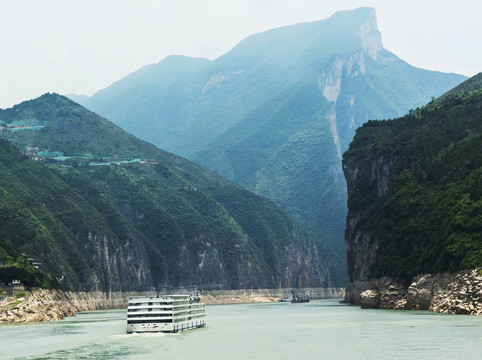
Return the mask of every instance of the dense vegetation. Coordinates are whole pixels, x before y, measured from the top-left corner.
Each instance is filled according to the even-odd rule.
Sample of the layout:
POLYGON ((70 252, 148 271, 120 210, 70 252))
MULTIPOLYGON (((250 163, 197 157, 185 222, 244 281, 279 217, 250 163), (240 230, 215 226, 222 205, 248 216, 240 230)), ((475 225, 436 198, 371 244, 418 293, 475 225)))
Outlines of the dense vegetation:
POLYGON ((73 289, 124 290, 137 290, 163 286, 198 285, 205 288, 274 287, 330 285, 329 276, 309 237, 292 219, 269 201, 244 189, 201 167, 159 149, 126 133, 116 126, 64 97, 54 94, 47 94, 39 98, 0 112, 0 119, 7 124, 27 118, 47 120, 47 126, 39 130, 0 131, 0 135, 23 151, 33 147, 52 152, 61 152, 67 157, 83 154, 94 154, 98 157, 114 158, 120 156, 146 160, 121 165, 99 162, 94 166, 87 163, 75 166, 67 160, 49 162, 47 167, 24 156, 6 141, 0 139, 0 214, 5 220, 0 223, 0 261, 10 265, 22 252, 42 262, 41 270, 56 279, 64 278, 65 287, 73 289), (288 262, 285 247, 294 247, 306 266, 296 269, 288 262))
POLYGON ((74 103, 65 97, 54 94, 46 94, 36 99, 23 102, 9 109, 1 110, 0 119, 7 124, 24 119, 34 119, 47 122, 48 126, 38 131, 5 131, 0 133, 5 138, 11 142, 18 145, 23 152, 26 147, 37 147, 41 150, 61 151, 68 155, 87 153, 98 156, 111 155, 127 155, 133 157, 143 157, 148 153, 154 151, 155 147, 135 138, 110 122, 74 103))
POLYGON ((379 36, 373 9, 362 8, 352 11, 338 12, 328 19, 275 29, 251 36, 243 40, 228 53, 213 61, 177 56, 168 57, 157 64, 147 66, 82 101, 85 106, 107 118, 131 133, 164 149, 186 157, 272 200, 292 215, 319 240, 320 250, 331 256, 332 270, 339 273, 338 283, 343 285, 345 269, 345 248, 343 239, 346 213, 346 192, 340 160, 354 134, 355 129, 367 120, 401 116, 410 109, 427 103, 432 96, 438 96, 463 80, 463 76, 426 71, 412 67, 381 47, 375 55, 366 46, 367 42, 376 46, 379 36), (327 100, 325 90, 331 86, 334 96, 327 100), (360 36, 372 36, 368 40, 360 36))
POLYGON ((53 279, 52 277, 42 273, 33 266, 26 256, 21 255, 9 242, 0 239, 0 278, 8 283, 15 279, 19 280, 27 286, 34 286, 48 288, 59 287, 63 284, 59 284, 57 279, 53 279))
MULTIPOLYGON (((140 287, 130 274, 125 274, 124 284, 110 284, 107 279, 93 280, 92 275, 101 271, 102 265, 93 242, 88 240, 94 234, 103 235, 110 247, 115 247, 120 240, 124 240, 126 236, 118 238, 111 228, 107 218, 78 193, 78 189, 73 188, 59 177, 56 173, 29 159, 4 140, 0 140, 0 217, 4 218, 0 225, 0 236, 4 250, 0 261, 8 265, 22 252, 42 263, 39 269, 57 279, 64 277, 63 285, 71 289, 96 289, 106 290, 112 285, 112 290, 131 282, 132 290, 140 287)), ((124 231, 134 232, 133 227, 125 227, 124 231)))
POLYGON ((26 268, 15 266, 5 266, 0 268, 0 279, 8 279, 5 281, 9 282, 12 280, 19 280, 24 286, 29 287, 38 287, 50 289, 55 288, 59 288, 63 284, 59 284, 57 279, 54 279, 48 275, 41 272, 35 269, 30 268, 26 268))
POLYGON ((482 267, 482 73, 443 96, 401 118, 390 121, 370 121, 358 130, 349 150, 345 155, 345 164, 354 161, 365 171, 358 181, 355 188, 349 195, 349 212, 363 212, 363 217, 358 221, 359 230, 369 232, 378 245, 375 262, 371 266, 371 277, 377 277, 386 275, 409 280, 419 273, 435 273, 470 268, 482 267), (387 195, 377 196, 377 179, 373 175, 374 164, 380 159, 394 159, 389 176, 390 188, 387 195))

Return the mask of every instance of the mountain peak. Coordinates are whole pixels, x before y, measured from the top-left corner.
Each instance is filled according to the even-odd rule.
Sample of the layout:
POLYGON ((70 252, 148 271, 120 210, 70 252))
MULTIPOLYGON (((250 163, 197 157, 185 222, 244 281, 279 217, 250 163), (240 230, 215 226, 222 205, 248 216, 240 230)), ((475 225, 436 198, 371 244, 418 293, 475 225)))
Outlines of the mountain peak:
POLYGON ((358 35, 360 39, 363 50, 372 58, 376 61, 377 54, 383 47, 381 38, 381 34, 377 27, 376 13, 374 9, 370 8, 361 8, 368 10, 367 17, 362 23, 359 29, 358 35))
POLYGON ((374 8, 366 7, 361 7, 354 10, 350 10, 340 11, 332 15, 331 20, 339 23, 356 24, 355 26, 358 26, 357 36, 359 37, 363 51, 373 59, 376 60, 377 54, 383 47, 381 39, 381 34, 378 30, 376 12, 374 8))
POLYGON ((313 55, 319 60, 319 49, 330 49, 342 56, 349 56, 361 50, 376 61, 377 54, 383 47, 380 33, 377 27, 376 11, 372 8, 364 7, 353 10, 346 10, 337 12, 328 18, 310 22, 304 22, 272 29, 249 36, 234 47, 232 51, 222 56, 224 58, 249 59, 253 58, 260 62, 260 56, 282 58, 286 61, 292 60, 295 64, 301 61, 314 61, 307 58, 313 55))
POLYGON ((38 109, 42 109, 50 111, 54 113, 58 112, 62 106, 70 105, 74 104, 78 106, 74 101, 62 95, 55 93, 45 93, 39 97, 34 99, 24 101, 19 104, 15 105, 11 108, 3 110, 2 117, 8 122, 12 121, 16 119, 19 120, 23 117, 35 117, 38 109))

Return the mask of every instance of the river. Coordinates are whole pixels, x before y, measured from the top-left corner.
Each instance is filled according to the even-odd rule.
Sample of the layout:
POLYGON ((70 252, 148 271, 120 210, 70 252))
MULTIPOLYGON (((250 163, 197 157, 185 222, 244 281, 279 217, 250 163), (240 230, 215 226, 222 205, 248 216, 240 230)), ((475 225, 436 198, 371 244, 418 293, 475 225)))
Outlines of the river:
POLYGON ((0 325, 0 359, 197 359, 278 359, 480 359, 482 352, 482 317, 459 315, 449 315, 420 311, 364 310, 358 307, 340 304, 334 300, 319 300, 301 304, 279 303, 268 303, 207 306, 207 327, 177 334, 126 334, 125 310, 117 310, 86 312, 57 322, 21 325, 0 325))

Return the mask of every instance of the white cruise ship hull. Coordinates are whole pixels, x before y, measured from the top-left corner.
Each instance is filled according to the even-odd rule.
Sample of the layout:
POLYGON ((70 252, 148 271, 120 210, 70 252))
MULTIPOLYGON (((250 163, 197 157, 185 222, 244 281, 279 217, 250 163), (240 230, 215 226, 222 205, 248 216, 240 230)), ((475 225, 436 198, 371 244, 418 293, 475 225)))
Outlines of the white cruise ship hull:
POLYGON ((127 333, 158 332, 176 332, 189 330, 205 326, 205 304, 200 301, 200 296, 184 295, 179 295, 168 295, 148 297, 133 297, 128 300, 127 317, 127 333))
POLYGON ((204 327, 206 322, 203 320, 197 321, 190 321, 180 324, 175 325, 171 324, 158 323, 154 322, 137 324, 127 324, 127 333, 131 333, 156 332, 174 332, 185 331, 197 328, 204 327))

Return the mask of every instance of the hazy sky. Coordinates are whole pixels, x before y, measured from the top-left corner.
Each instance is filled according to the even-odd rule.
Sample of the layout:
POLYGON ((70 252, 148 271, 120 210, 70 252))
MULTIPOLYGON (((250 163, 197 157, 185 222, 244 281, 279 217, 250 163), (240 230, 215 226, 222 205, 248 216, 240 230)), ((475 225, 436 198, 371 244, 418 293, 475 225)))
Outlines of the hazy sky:
POLYGON ((482 71, 482 0, 375 0, 371 1, 351 0, 102 0, 0 0, 0 108, 5 108, 47 92, 91 94, 145 65, 158 62, 168 55, 177 54, 214 59, 227 52, 241 40, 249 35, 273 28, 301 22, 326 19, 336 11, 368 6, 375 8, 384 47, 414 66, 445 72, 454 72, 470 76, 482 71))

